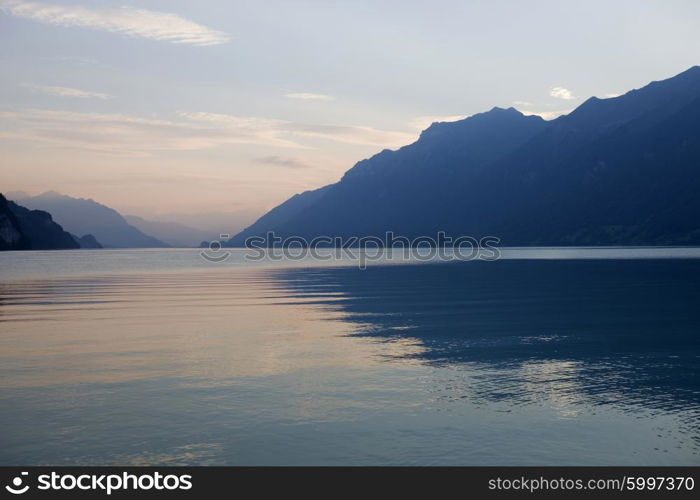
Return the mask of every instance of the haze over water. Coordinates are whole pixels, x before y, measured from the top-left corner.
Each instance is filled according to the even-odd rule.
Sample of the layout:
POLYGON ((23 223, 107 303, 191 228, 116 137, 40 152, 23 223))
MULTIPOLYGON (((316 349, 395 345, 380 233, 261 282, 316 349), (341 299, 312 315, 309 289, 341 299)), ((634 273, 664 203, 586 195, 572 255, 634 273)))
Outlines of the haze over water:
POLYGON ((8 252, 0 254, 0 464, 21 464, 281 464, 378 465, 383 464, 528 465, 700 465, 700 309, 700 252, 696 249, 519 249, 503 251, 505 259, 495 262, 412 263, 408 265, 375 264, 362 271, 349 262, 244 262, 239 252, 223 265, 207 263, 193 250, 8 252))

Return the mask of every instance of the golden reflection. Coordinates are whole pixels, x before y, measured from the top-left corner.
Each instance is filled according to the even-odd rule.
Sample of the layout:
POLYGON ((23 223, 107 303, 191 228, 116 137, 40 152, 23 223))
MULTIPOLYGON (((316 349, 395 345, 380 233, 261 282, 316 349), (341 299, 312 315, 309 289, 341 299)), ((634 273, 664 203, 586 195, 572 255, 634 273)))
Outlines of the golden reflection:
POLYGON ((408 339, 380 344, 360 341, 349 336, 362 326, 345 320, 326 303, 344 299, 337 290, 329 289, 321 294, 324 304, 318 304, 319 294, 307 297, 292 294, 281 287, 267 272, 245 268, 172 274, 110 275, 86 278, 60 278, 0 284, 0 356, 3 371, 12 372, 12 377, 4 377, 4 387, 22 387, 69 384, 122 382, 148 378, 179 377, 200 383, 228 383, 237 378, 266 376, 311 368, 364 369, 382 362, 378 355, 406 357, 418 351, 417 342, 408 339))

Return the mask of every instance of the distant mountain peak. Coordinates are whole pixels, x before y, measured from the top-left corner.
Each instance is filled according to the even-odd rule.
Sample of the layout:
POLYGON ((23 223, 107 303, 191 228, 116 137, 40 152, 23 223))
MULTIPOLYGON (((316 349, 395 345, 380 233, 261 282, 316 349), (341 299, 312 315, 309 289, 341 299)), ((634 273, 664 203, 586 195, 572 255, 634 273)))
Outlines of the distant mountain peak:
POLYGON ((6 192, 6 198, 9 200, 14 200, 28 197, 30 196, 27 192, 19 190, 17 191, 6 192))
POLYGON ((54 190, 48 190, 36 196, 38 198, 45 198, 43 199, 52 198, 68 198, 68 196, 64 194, 54 190))
POLYGON ((490 113, 495 114, 500 114, 507 115, 505 114, 514 115, 519 115, 524 116, 523 113, 522 113, 512 106, 507 108, 503 108, 498 106, 494 106, 492 109, 485 113, 482 114, 486 114, 490 113))
POLYGON ((545 121, 541 116, 533 114, 531 115, 526 115, 517 109, 513 107, 504 108, 496 106, 485 112, 475 114, 467 118, 466 120, 472 119, 479 120, 491 120, 515 122, 519 120, 539 121, 545 121))
POLYGON ((468 127, 485 124, 517 123, 520 120, 527 120, 534 122, 544 121, 540 116, 534 115, 527 116, 522 113, 513 107, 505 108, 495 106, 489 110, 471 115, 461 120, 446 122, 434 122, 420 134, 420 139, 424 139, 441 133, 448 130, 459 130, 463 127, 468 127))
POLYGON ((37 199, 52 200, 76 200, 88 202, 97 204, 104 207, 109 208, 105 205, 98 202, 91 198, 76 197, 72 196, 59 192, 55 190, 49 190, 33 197, 37 199))

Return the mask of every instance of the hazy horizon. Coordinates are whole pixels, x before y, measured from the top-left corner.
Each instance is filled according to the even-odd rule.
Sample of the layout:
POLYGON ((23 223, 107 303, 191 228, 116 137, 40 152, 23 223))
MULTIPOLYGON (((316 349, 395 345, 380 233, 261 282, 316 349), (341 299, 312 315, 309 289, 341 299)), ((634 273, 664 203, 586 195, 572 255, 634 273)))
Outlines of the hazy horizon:
POLYGON ((2 192, 21 190, 33 195, 52 189, 74 197, 91 198, 127 214, 193 224, 228 217, 242 226, 294 194, 337 181, 354 163, 382 150, 409 144, 431 121, 449 121, 500 106, 550 119, 574 109, 590 96, 608 97, 672 76, 696 64, 691 48, 700 41, 694 25, 700 6, 693 2, 637 2, 565 4, 541 1, 534 5, 448 2, 441 9, 415 2, 388 3, 236 2, 139 1, 127 3, 0 0, 0 30, 3 34, 0 118, 2 192))

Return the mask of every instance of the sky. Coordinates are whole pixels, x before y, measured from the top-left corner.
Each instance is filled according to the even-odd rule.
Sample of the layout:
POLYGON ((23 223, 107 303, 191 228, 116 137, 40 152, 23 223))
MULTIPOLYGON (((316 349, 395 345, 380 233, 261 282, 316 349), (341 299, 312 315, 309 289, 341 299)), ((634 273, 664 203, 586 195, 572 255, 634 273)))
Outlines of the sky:
POLYGON ((54 1, 0 0, 0 192, 21 190, 33 194, 49 190, 100 201, 126 214, 205 225, 206 220, 230 220, 234 226, 247 224, 293 194, 337 181, 355 163, 384 149, 410 144, 433 121, 453 121, 500 105, 550 119, 573 109, 590 96, 608 97, 672 76, 700 62, 700 3, 695 0, 651 1, 359 1, 132 0, 54 1))

